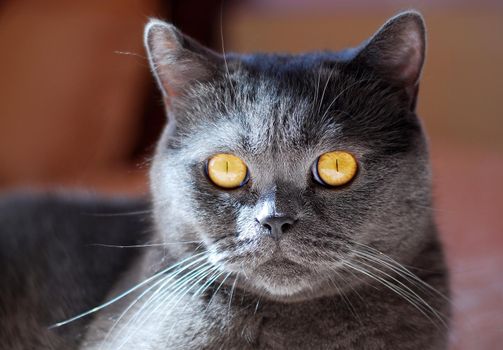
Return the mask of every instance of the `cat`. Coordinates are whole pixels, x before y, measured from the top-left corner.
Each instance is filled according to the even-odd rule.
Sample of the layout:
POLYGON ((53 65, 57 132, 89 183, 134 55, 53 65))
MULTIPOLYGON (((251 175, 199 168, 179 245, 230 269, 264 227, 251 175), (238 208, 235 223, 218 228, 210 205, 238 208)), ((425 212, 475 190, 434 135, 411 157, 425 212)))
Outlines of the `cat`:
MULTIPOLYGON (((389 19, 364 45, 343 51, 299 54, 216 54, 161 20, 150 20, 145 29, 145 43, 152 71, 165 100, 168 122, 157 146, 150 171, 152 233, 135 256, 128 255, 122 275, 110 270, 109 302, 53 326, 51 331, 65 334, 65 328, 84 321, 76 348, 85 349, 446 349, 450 315, 448 275, 433 215, 427 140, 415 111, 419 82, 425 54, 425 28, 421 14, 409 10, 389 19)), ((132 223, 122 234, 138 230, 132 223)))

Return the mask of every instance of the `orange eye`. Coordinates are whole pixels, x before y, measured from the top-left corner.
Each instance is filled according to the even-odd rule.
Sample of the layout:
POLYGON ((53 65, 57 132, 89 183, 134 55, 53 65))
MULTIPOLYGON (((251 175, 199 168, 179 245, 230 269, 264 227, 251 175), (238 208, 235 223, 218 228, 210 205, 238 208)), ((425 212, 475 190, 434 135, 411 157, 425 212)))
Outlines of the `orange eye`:
POLYGON ((315 168, 313 171, 314 178, 321 184, 334 187, 344 185, 353 179, 356 174, 358 166, 355 157, 350 153, 342 151, 334 151, 325 153, 320 156, 315 164, 315 168))
POLYGON ((213 183, 218 186, 227 189, 234 189, 242 186, 248 181, 248 170, 246 165, 240 158, 230 154, 216 154, 208 160, 206 171, 208 176, 213 183))

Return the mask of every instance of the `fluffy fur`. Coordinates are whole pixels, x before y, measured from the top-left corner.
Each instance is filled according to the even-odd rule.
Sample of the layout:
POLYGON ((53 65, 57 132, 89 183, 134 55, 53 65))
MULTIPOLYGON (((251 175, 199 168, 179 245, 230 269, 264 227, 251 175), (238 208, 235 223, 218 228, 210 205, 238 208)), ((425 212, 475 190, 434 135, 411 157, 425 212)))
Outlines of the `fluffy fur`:
POLYGON ((51 325, 85 311, 101 303, 124 271, 137 257, 139 251, 113 248, 109 246, 142 244, 148 237, 146 216, 137 215, 123 216, 124 212, 140 211, 148 209, 147 201, 122 198, 105 198, 75 193, 70 194, 56 193, 38 196, 28 192, 4 194, 0 200, 0 264, 2 268, 0 276, 0 349, 20 350, 31 349, 75 349, 83 338, 90 319, 84 318, 65 327, 49 329, 51 325))
POLYGON ((424 59, 425 33, 421 16, 411 11, 392 18, 371 39, 358 48, 335 53, 229 55, 225 58, 197 44, 168 23, 154 20, 146 26, 145 41, 154 75, 164 96, 169 122, 158 144, 150 174, 155 241, 163 240, 163 247, 144 250, 141 264, 136 264, 110 295, 116 295, 126 286, 142 285, 139 289, 99 313, 80 348, 87 349, 445 349, 449 314, 447 274, 432 214, 431 185, 427 146, 421 124, 415 113, 419 77, 424 59), (359 172, 352 182, 339 188, 323 187, 313 179, 311 168, 321 154, 335 150, 349 151, 358 159, 359 172), (233 153, 245 161, 251 178, 244 187, 226 191, 212 184, 204 172, 207 159, 217 153, 233 153), (287 213, 296 222, 276 238, 256 219, 265 213, 287 213))

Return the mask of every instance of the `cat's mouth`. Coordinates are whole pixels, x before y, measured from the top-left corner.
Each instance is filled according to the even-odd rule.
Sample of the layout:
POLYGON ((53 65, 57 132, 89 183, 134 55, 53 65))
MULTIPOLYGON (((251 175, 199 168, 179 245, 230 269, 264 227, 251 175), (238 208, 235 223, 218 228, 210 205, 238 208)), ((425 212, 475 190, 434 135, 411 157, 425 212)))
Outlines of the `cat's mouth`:
POLYGON ((227 271, 237 273, 246 285, 263 292, 269 295, 282 298, 296 295, 308 289, 311 289, 315 278, 312 270, 308 264, 299 263, 296 259, 296 255, 280 244, 266 239, 252 249, 244 249, 238 252, 235 249, 232 254, 227 250, 220 253, 216 253, 217 250, 212 250, 211 256, 214 263, 223 265, 227 271))

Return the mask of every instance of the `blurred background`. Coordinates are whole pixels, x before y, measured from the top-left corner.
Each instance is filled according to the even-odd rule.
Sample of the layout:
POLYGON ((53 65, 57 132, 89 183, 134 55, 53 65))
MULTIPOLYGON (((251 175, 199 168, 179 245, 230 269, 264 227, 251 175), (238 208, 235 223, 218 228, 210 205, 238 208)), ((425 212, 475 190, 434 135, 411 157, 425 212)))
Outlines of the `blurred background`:
POLYGON ((226 51, 246 52, 265 51, 297 52, 355 46, 372 34, 386 19, 400 10, 414 8, 424 12, 429 38, 426 64, 422 79, 418 108, 429 135, 434 173, 437 218, 446 247, 451 268, 455 311, 454 328, 451 338, 451 349, 498 349, 503 342, 503 118, 501 110, 503 95, 503 2, 495 0, 426 1, 314 0, 253 0, 227 1, 223 4, 218 0, 91 0, 83 1, 45 0, 0 0, 0 192, 17 187, 44 188, 84 188, 100 193, 142 194, 147 190, 146 174, 149 157, 165 120, 160 97, 150 75, 142 44, 142 28, 149 17, 159 17, 171 21, 186 33, 218 51, 222 50, 221 33, 224 39, 226 51))

